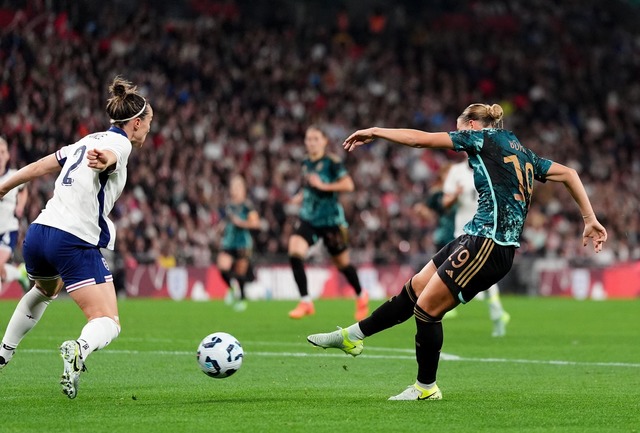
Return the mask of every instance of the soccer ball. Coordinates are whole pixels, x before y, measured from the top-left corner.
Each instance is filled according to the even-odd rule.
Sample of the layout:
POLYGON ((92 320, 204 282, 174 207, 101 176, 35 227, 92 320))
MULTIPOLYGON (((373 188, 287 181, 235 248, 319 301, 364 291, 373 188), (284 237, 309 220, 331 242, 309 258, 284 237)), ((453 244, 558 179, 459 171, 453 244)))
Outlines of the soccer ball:
POLYGON ((197 355, 197 360, 203 372, 209 376, 215 378, 225 378, 231 376, 241 367, 244 355, 243 348, 236 338, 227 333, 221 332, 216 332, 205 337, 198 346, 197 355))

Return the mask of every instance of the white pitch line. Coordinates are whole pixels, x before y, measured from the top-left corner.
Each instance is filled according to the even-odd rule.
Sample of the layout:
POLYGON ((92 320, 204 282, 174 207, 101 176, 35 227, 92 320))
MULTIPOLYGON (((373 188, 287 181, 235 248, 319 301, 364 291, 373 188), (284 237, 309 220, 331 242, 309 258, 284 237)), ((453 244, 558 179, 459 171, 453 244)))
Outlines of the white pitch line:
MULTIPOLYGON (((441 353, 440 360, 447 361, 474 362, 497 363, 543 364, 548 365, 577 366, 625 367, 640 368, 640 364, 632 363, 608 362, 584 362, 570 361, 548 360, 506 359, 508 358, 467 358, 451 354, 441 353)), ((250 352, 251 355, 270 356, 279 356, 304 357, 310 356, 337 357, 343 357, 347 355, 339 353, 322 354, 296 353, 268 352, 250 352)), ((415 361, 415 355, 411 356, 407 355, 375 355, 367 354, 358 359, 385 359, 408 360, 415 361)))
MULTIPOLYGON (((486 358, 464 357, 445 353, 441 353, 440 359, 444 361, 498 363, 531 364, 566 366, 607 367, 640 368, 640 363, 604 362, 565 361, 557 360, 542 360, 520 359, 498 358, 486 358)), ((319 351, 319 348, 313 348, 314 352, 276 352, 250 351, 244 350, 247 356, 283 357, 308 357, 313 358, 318 357, 351 359, 348 355, 336 351, 324 353, 319 351)), ((147 351, 108 349, 103 353, 116 355, 120 354, 193 356, 196 351, 147 351)), ((380 355, 368 353, 358 358, 364 361, 368 359, 377 359, 410 360, 415 362, 415 355, 380 355)), ((52 350, 44 349, 25 349, 20 352, 35 353, 52 353, 52 350)), ((369 347, 367 350, 384 351, 405 351, 409 349, 375 348, 369 347)), ((248 345, 244 344, 245 349, 248 345)))

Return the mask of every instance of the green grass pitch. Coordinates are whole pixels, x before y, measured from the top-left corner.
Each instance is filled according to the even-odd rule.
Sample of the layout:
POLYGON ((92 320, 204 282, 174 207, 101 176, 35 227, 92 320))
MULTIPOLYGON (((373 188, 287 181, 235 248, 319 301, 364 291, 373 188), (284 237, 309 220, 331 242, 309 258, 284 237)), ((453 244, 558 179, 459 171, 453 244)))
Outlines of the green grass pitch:
MULTIPOLYGON (((57 348, 62 341, 77 337, 84 322, 82 313, 68 298, 54 301, 39 324, 23 341, 10 365, 0 372, 0 432, 18 432, 392 432, 425 431, 474 432, 640 432, 640 301, 581 302, 567 299, 504 297, 502 301, 512 317, 506 338, 492 338, 486 303, 478 300, 460 308, 458 317, 444 320, 445 338, 438 380, 444 396, 443 401, 391 402, 385 400, 415 381, 416 365, 413 351, 414 319, 366 340, 364 353, 356 359, 339 352, 314 348, 304 339, 309 333, 324 332, 352 323, 353 300, 317 301, 316 315, 296 322, 286 316, 295 303, 281 301, 251 302, 247 311, 238 314, 220 301, 201 303, 163 300, 123 299, 119 304, 123 330, 117 341, 88 358, 88 372, 82 375, 78 397, 71 401, 62 394, 58 382, 63 367, 57 348), (231 333, 242 342, 245 352, 243 368, 231 378, 215 380, 200 372, 194 353, 201 338, 217 330, 231 333)), ((0 301, 0 333, 4 331, 16 301, 0 301)))

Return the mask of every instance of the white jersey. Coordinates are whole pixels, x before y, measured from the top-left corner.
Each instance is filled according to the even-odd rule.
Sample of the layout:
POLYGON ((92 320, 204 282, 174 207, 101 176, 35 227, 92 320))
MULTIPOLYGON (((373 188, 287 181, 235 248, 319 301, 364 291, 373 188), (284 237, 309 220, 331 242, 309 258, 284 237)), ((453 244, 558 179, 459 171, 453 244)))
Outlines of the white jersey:
MULTIPOLYGON (((19 230, 19 222, 15 215, 15 209, 16 211, 18 193, 21 188, 14 188, 5 195, 0 202, 0 234, 19 230)), ((0 185, 18 170, 12 169, 7 169, 5 173, 0 176, 0 185)))
POLYGON ((93 245, 113 250, 115 242, 115 226, 107 217, 126 184, 128 158, 131 152, 132 145, 122 130, 112 127, 109 131, 91 134, 74 144, 66 146, 57 151, 55 155, 62 168, 61 172, 56 180, 53 197, 48 201, 45 208, 33 223, 54 227, 69 233, 93 245), (116 168, 112 171, 97 172, 88 166, 87 152, 92 149, 109 150, 117 156, 116 168))
POLYGON ((457 206, 455 218, 455 227, 454 236, 457 237, 465 233, 463 229, 467 222, 471 221, 477 210, 478 202, 478 194, 474 184, 473 171, 466 161, 452 165, 448 173, 443 186, 443 193, 455 195, 460 191, 457 201, 457 206))

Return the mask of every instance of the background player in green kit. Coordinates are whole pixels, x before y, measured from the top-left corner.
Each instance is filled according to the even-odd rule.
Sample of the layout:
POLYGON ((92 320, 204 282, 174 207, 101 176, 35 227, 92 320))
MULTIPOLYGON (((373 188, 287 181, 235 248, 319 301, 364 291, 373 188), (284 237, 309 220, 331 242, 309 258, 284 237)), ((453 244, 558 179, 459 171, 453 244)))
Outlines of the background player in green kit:
POLYGON ((291 318, 298 319, 315 313, 313 302, 308 292, 304 262, 310 246, 322 239, 326 248, 331 256, 333 262, 354 289, 357 295, 355 316, 358 321, 368 316, 368 293, 361 288, 356 269, 350 262, 348 243, 347 224, 342 206, 339 202, 339 193, 354 191, 354 183, 340 159, 334 155, 326 153, 329 138, 318 126, 308 126, 305 136, 305 145, 308 156, 303 162, 302 167, 304 183, 302 190, 291 201, 301 203, 299 219, 296 223, 293 235, 289 239, 288 253, 294 277, 302 299, 293 311, 288 312, 291 318))
POLYGON ((258 229, 260 225, 260 218, 258 213, 247 199, 245 180, 237 174, 230 179, 230 200, 225 209, 225 226, 222 241, 221 250, 217 257, 217 266, 229 289, 226 301, 234 304, 234 308, 238 311, 245 311, 246 305, 244 288, 249 268, 253 245, 253 240, 250 231, 258 229), (239 291, 239 299, 235 303, 235 296, 232 284, 232 279, 236 280, 239 291))
POLYGON ((417 215, 435 225, 433 232, 433 242, 436 249, 438 251, 455 238, 454 234, 456 211, 456 206, 445 206, 443 202, 444 193, 443 188, 444 181, 450 169, 451 165, 445 165, 439 170, 437 179, 430 188, 425 202, 416 203, 413 208, 417 215))
POLYGON ((440 148, 466 152, 473 171, 475 186, 478 193, 478 209, 472 220, 463 228, 465 233, 441 249, 425 267, 406 283, 400 293, 379 307, 367 318, 344 329, 329 333, 309 335, 308 341, 316 346, 338 348, 355 357, 362 352, 364 338, 403 322, 415 315, 416 328, 415 345, 418 372, 416 382, 389 400, 439 400, 443 396, 436 382, 436 374, 443 341, 442 318, 446 312, 473 299, 475 295, 496 283, 510 270, 532 197, 534 179, 544 182, 548 180, 563 183, 577 204, 584 219, 583 245, 591 239, 596 253, 600 252, 607 237, 606 229, 598 222, 584 187, 576 171, 560 164, 541 158, 523 146, 512 132, 502 129, 503 110, 499 105, 471 104, 457 119, 457 132, 431 133, 409 129, 372 128, 357 131, 345 140, 344 146, 348 151, 379 138, 416 148, 440 148))

